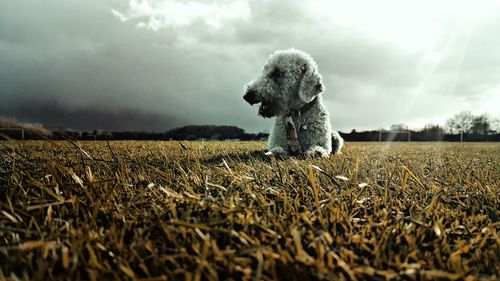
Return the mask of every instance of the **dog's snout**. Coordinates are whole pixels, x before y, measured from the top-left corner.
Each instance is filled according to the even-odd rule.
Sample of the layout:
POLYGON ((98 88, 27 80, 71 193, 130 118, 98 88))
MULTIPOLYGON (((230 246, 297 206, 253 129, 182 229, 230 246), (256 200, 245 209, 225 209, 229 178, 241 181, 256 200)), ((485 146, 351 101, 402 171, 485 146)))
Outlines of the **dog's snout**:
POLYGON ((253 90, 247 90, 244 96, 243 95, 244 100, 248 102, 248 103, 252 105, 258 103, 259 101, 257 97, 257 92, 253 90))

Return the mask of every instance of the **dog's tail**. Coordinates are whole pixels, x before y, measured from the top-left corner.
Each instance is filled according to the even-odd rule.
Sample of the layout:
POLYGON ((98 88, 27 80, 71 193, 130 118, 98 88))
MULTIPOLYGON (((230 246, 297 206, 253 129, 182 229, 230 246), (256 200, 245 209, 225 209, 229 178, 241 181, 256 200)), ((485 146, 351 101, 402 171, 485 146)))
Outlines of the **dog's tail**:
POLYGON ((337 131, 332 131, 332 154, 335 154, 333 155, 340 153, 341 150, 344 144, 344 140, 343 139, 337 131))

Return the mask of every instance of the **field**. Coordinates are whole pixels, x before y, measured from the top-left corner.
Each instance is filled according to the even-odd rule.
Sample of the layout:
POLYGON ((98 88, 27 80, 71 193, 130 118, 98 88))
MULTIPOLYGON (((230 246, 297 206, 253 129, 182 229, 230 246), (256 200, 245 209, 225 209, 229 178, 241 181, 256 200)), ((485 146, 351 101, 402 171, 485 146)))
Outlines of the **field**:
POLYGON ((25 280, 89 280, 130 279, 141 280, 367 280, 498 280, 500 276, 500 144, 486 143, 347 143, 343 154, 320 160, 278 159, 264 155, 265 144, 260 142, 91 142, 5 141, 0 144, 0 279, 25 280))

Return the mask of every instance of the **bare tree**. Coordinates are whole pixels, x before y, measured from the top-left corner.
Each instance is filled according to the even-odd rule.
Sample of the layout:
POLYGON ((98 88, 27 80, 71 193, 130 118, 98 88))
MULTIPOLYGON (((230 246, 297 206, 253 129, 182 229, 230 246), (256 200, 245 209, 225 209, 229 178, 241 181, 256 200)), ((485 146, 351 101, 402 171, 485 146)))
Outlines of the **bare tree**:
POLYGON ((389 128, 393 131, 406 131, 408 130, 408 126, 407 125, 403 123, 398 123, 400 124, 395 124, 391 125, 391 128, 389 128))
POLYGON ((428 134, 442 134, 444 130, 443 129, 440 125, 436 124, 427 124, 422 130, 421 132, 428 134))
POLYGON ((491 124, 489 118, 487 114, 483 114, 478 116, 473 117, 471 128, 471 132, 475 134, 481 134, 486 135, 490 132, 491 126, 491 124))
POLYGON ((456 130, 457 131, 466 134, 470 132, 473 124, 474 116, 470 111, 462 111, 447 121, 447 126, 451 133, 452 132, 456 130))
POLYGON ((455 132, 456 124, 456 120, 453 118, 449 118, 446 122, 445 127, 450 134, 454 134, 455 132))
POLYGON ((499 117, 492 119, 490 122, 490 127, 492 128, 490 128, 493 133, 500 133, 500 117, 499 117))

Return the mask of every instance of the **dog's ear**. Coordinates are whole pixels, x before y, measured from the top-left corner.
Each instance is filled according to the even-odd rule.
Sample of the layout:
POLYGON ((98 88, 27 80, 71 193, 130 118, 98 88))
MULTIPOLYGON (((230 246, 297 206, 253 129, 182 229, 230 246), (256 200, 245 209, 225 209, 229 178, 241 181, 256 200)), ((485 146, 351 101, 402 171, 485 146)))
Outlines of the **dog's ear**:
POLYGON ((317 95, 324 91, 324 87, 321 76, 318 71, 317 66, 314 64, 309 63, 305 65, 303 71, 303 75, 300 83, 299 92, 299 96, 304 102, 308 103, 312 101, 317 95))

